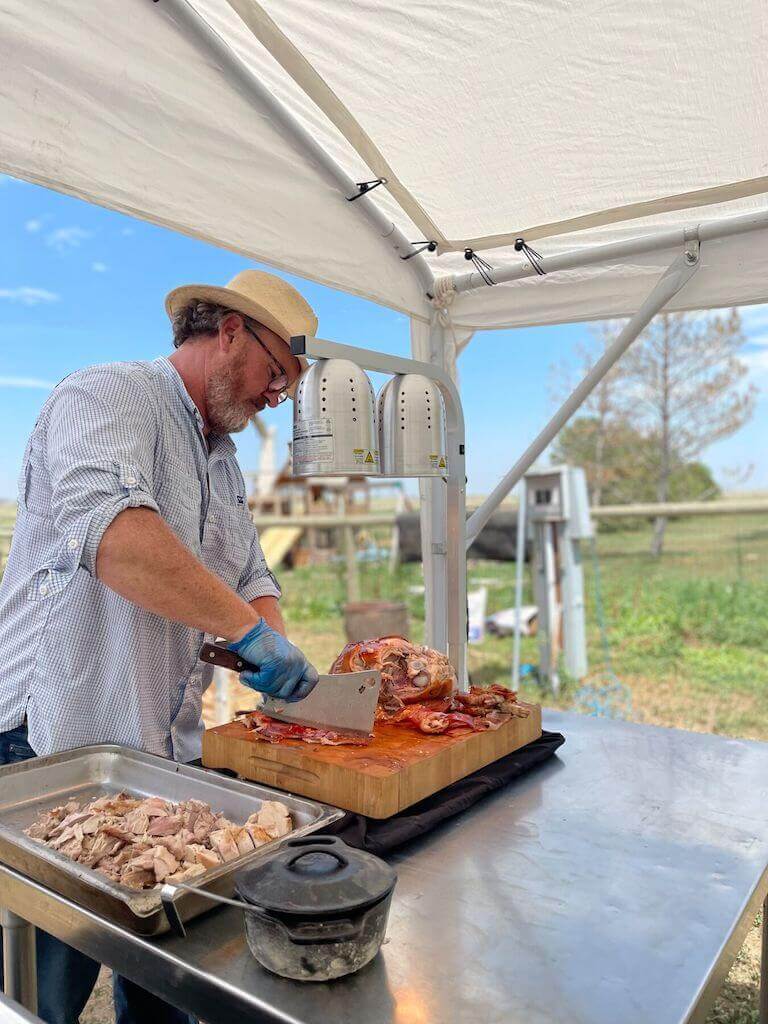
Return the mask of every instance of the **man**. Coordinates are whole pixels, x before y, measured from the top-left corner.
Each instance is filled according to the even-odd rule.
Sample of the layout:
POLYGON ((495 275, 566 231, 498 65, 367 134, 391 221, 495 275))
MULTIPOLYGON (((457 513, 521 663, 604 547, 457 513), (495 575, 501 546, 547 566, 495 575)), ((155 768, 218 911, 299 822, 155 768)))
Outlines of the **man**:
MULTIPOLYGON (((114 742, 184 761, 200 756, 201 700, 212 670, 197 661, 204 636, 219 637, 260 670, 240 677, 255 689, 289 699, 302 699, 317 682, 317 672, 287 639, 278 603, 280 588, 265 562, 247 504, 244 483, 229 434, 243 430, 257 411, 280 404, 302 371, 287 342, 292 334, 315 334, 315 314, 296 290, 276 276, 247 269, 223 288, 189 285, 170 292, 165 305, 172 322, 175 353, 155 361, 109 364, 80 370, 64 380, 47 399, 25 451, 19 490, 17 523, 0 595, 0 764, 88 744, 114 742)), ((39 1014, 52 1024, 75 1024, 95 982, 99 965, 44 933, 38 933, 39 1014)), ((123 979, 114 980, 117 1024, 187 1022, 188 1017, 123 979)))

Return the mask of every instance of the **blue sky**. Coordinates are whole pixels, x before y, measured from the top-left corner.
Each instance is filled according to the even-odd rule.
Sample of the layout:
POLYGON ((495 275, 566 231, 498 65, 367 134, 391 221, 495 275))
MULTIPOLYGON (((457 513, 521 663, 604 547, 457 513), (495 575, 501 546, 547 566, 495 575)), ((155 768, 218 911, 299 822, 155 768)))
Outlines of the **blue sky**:
MULTIPOLYGON (((180 284, 202 281, 221 285, 245 266, 244 259, 211 246, 47 190, 0 176, 0 222, 5 243, 0 252, 0 479, 0 497, 14 497, 24 445, 51 384, 82 365, 115 360, 152 358, 170 351, 170 335, 162 301, 167 291, 180 284)), ((469 492, 486 493, 520 453, 555 408, 549 385, 552 365, 572 359, 574 345, 588 335, 587 325, 479 333, 460 358, 460 373, 467 425, 469 492)), ((768 446, 764 443, 768 421, 768 305, 743 310, 749 340, 743 354, 762 393, 752 421, 737 434, 710 448, 704 457, 725 487, 732 487, 729 470, 754 467, 742 489, 768 489, 768 446)), ((319 285, 293 278, 318 313, 321 337, 406 354, 410 351, 408 319, 395 312, 319 285)), ((259 442, 251 430, 236 437, 244 470, 255 468, 259 442)), ((282 443, 290 438, 290 403, 272 414, 282 443)))

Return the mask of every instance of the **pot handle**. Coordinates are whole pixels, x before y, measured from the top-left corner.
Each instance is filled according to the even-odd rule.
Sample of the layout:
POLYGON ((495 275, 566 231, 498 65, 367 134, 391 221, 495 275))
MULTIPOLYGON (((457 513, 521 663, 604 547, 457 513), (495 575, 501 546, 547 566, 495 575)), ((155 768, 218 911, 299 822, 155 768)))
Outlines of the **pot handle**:
POLYGON ((346 844, 339 838, 335 836, 325 836, 321 835, 303 837, 287 841, 284 845, 284 849, 295 849, 299 851, 286 864, 286 868, 292 868, 307 855, 317 853, 326 853, 335 858, 341 868, 348 866, 349 862, 344 852, 347 848, 346 844))
POLYGON ((281 922, 291 941, 297 945, 326 944, 355 939, 361 931, 363 922, 355 923, 349 919, 341 919, 329 922, 305 923, 293 927, 281 922))

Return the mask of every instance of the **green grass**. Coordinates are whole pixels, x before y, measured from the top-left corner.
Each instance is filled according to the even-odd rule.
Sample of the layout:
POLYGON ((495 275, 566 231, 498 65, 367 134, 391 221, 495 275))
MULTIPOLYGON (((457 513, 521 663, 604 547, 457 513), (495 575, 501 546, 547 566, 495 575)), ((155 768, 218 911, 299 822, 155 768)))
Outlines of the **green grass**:
MULTIPOLYGON (((673 725, 768 739, 768 521, 761 515, 742 515, 693 518, 669 522, 663 557, 655 560, 649 553, 650 527, 646 524, 630 529, 616 529, 599 534, 597 553, 608 644, 613 672, 632 692, 633 718, 673 725)), ((310 653, 321 650, 320 663, 342 637, 341 616, 346 597, 342 564, 281 571, 286 617, 310 653)), ((424 583, 420 564, 408 564, 391 573, 385 565, 361 565, 362 599, 405 600, 410 612, 414 640, 423 637, 423 596, 413 590, 424 583)), ((511 563, 469 562, 468 586, 488 585, 489 613, 513 604, 515 566, 511 563)), ((477 681, 505 681, 509 675, 511 640, 490 637, 470 649, 470 668, 477 681)), ((608 678, 597 612, 594 563, 588 545, 584 557, 590 668, 597 683, 608 678)), ((539 659, 535 638, 523 639, 522 660, 535 665, 539 659)), ((558 703, 572 705, 577 686, 567 685, 558 703)), ((540 698, 534 684, 525 684, 522 692, 540 698)), ((531 602, 530 584, 526 578, 525 603, 531 602)))

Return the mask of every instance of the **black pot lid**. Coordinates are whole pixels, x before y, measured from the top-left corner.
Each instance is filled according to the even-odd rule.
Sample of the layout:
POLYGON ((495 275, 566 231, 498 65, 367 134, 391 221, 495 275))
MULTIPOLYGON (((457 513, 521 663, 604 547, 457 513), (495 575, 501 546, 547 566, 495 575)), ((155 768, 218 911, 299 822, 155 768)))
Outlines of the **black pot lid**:
POLYGON ((236 877, 236 890, 244 901, 273 913, 312 916, 348 912, 372 905, 385 897, 394 887, 397 875, 388 865, 375 856, 349 847, 341 839, 331 836, 309 836, 285 842, 278 853, 264 862, 241 872, 236 877))

